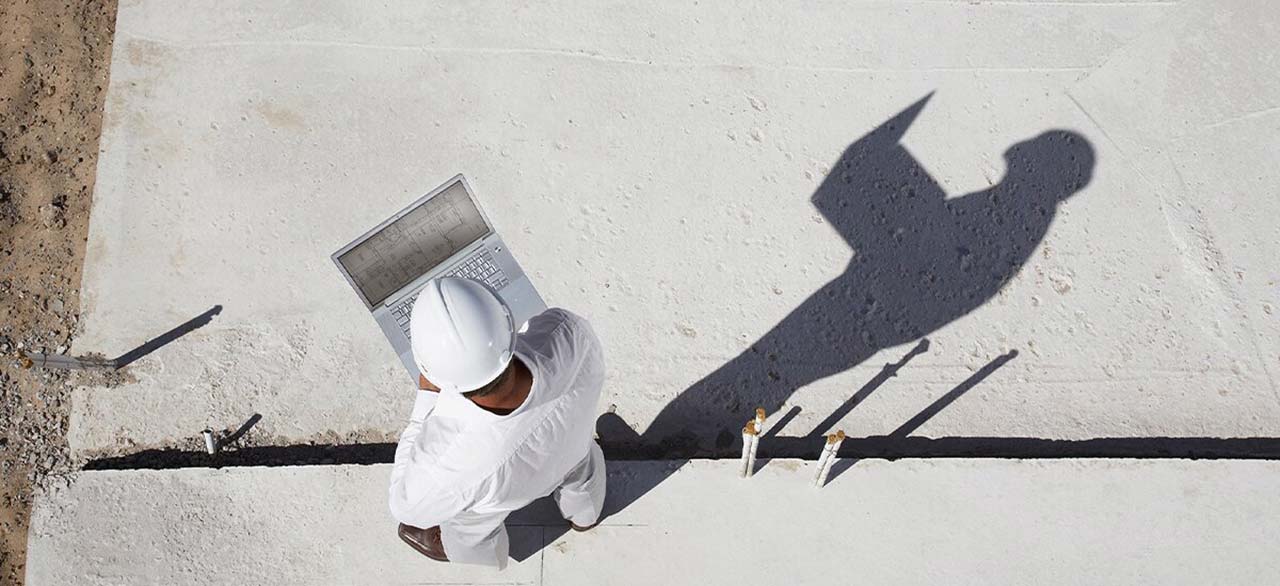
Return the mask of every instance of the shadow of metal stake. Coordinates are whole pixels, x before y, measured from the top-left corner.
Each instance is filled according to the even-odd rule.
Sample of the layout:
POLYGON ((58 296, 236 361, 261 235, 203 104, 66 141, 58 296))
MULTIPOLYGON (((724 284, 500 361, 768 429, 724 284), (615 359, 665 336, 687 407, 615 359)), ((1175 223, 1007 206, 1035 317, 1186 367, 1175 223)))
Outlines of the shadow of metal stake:
POLYGON ((234 432, 218 440, 217 445, 218 449, 231 444, 238 440, 262 419, 262 414, 255 413, 247 420, 234 432))
POLYGON ((75 357, 56 354, 28 353, 19 350, 16 356, 23 370, 35 367, 61 369, 79 369, 83 370, 100 369, 118 370, 142 357, 188 333, 207 324, 223 310, 221 304, 216 306, 178 326, 113 359, 87 356, 75 357))

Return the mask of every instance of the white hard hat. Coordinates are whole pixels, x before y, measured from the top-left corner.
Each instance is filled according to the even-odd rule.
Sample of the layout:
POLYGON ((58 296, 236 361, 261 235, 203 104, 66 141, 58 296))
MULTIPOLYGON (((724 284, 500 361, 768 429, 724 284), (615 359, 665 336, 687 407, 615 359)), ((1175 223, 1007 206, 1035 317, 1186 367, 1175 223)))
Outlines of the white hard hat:
POLYGON ((476 281, 452 277, 431 280, 419 293, 413 305, 410 321, 411 346, 415 362, 423 375, 442 390, 463 393, 478 389, 498 377, 508 365, 513 355, 516 333, 511 313, 507 305, 488 287, 476 281))

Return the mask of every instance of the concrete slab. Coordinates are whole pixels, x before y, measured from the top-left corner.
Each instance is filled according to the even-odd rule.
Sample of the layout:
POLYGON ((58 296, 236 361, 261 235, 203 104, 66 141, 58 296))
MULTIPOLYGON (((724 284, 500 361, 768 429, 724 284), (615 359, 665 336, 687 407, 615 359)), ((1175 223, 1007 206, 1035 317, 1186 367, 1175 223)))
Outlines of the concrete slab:
MULTIPOLYGON (((558 4, 511 10, 499 2, 440 9, 404 2, 378 6, 313 2, 305 10, 253 3, 125 2, 120 11, 84 286, 84 317, 75 350, 120 354, 218 303, 225 308, 217 319, 135 362, 131 385, 77 390, 68 441, 80 458, 174 444, 198 449, 199 429, 234 427, 255 411, 264 417, 248 440, 257 443, 392 441, 410 406, 409 384, 378 331, 326 255, 456 171, 469 174, 499 228, 548 301, 590 316, 611 351, 607 403, 653 442, 698 417, 692 439, 708 445, 756 404, 802 409, 785 434, 807 434, 915 343, 902 330, 929 335, 932 344, 837 423, 855 435, 890 433, 977 372, 985 376, 962 398, 918 427, 916 434, 1047 437, 1274 435, 1280 411, 1245 316, 1205 310, 1221 300, 1219 285, 1190 265, 1157 191, 1063 90, 1169 14, 1173 4, 1144 2, 867 3, 795 7, 715 2, 669 11, 628 8, 601 13, 558 4), (1026 202, 1004 157, 1005 150, 1051 129, 1073 130, 1092 148, 1091 180, 1055 210, 1017 250, 977 238, 959 245, 964 225, 946 216, 939 198, 978 210, 988 237, 1006 237, 982 199, 1007 192, 1026 202), (865 279, 848 262, 900 236, 812 200, 815 192, 853 196, 846 181, 888 199, 907 186, 934 195, 923 222, 942 237, 865 279), (976 283, 954 271, 973 252, 1011 258, 1018 271, 1001 290, 984 285, 974 303, 951 305, 906 295, 940 263, 959 291, 976 283), (896 141, 878 146, 887 166, 853 176, 839 166, 846 149, 932 91, 934 95, 896 141), (839 340, 825 343, 792 312, 839 289, 843 305, 826 307, 839 340), (932 312, 916 325, 884 316, 851 324, 844 317, 873 311, 872 293, 932 312), (980 369, 1013 349, 1019 356, 989 373, 980 369)), ((1240 226, 1250 239, 1270 239, 1265 226, 1240 226)))
MULTIPOLYGON (((340 467, 205 469, 79 473, 67 488, 43 497, 29 540, 29 560, 43 560, 28 566, 27 584, 369 584, 465 583, 470 584, 532 584, 538 581, 540 560, 510 564, 505 571, 435 564, 401 543, 385 503, 388 467, 340 467)), ((542 540, 541 527, 512 527, 512 543, 542 540)))
MULTIPOLYGON (((501 574, 478 568, 437 564, 419 557, 397 541, 383 501, 388 466, 206 469, 78 473, 67 486, 42 497, 33 514, 27 584, 304 584, 327 583, 431 584, 739 584, 747 575, 767 584, 825 584, 850 578, 866 584, 1067 584, 1272 583, 1280 565, 1272 551, 1280 536, 1280 512, 1274 496, 1280 488, 1280 463, 1255 461, 951 460, 860 461, 821 490, 810 487, 813 462, 774 460, 749 481, 738 478, 734 461, 698 461, 688 464, 590 533, 557 535, 560 524, 526 518, 511 533, 536 541, 547 526, 548 545, 501 574)), ((611 462, 611 502, 629 502, 632 488, 669 473, 670 462, 611 462)))
POLYGON ((1273 220, 1280 212, 1280 202, 1275 195, 1280 176, 1280 80, 1272 73, 1280 56, 1280 12, 1273 3, 1258 1, 1230 2, 1185 2, 1165 23, 1124 48, 1069 92, 1132 163, 1136 172, 1157 188, 1163 220, 1182 254, 1185 270, 1213 285, 1203 303, 1204 310, 1220 321, 1244 323, 1245 328, 1235 342, 1240 349, 1231 363, 1232 370, 1252 372, 1252 377, 1268 379, 1272 391, 1280 397, 1280 272, 1273 259, 1280 258, 1280 227, 1273 220))

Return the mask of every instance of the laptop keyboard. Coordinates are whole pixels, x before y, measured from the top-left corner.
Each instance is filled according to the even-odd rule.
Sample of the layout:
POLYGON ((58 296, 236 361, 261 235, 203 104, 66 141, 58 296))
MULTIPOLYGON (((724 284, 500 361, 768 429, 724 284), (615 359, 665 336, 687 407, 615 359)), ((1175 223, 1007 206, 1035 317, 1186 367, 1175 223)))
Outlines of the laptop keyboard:
MULTIPOLYGON (((482 250, 463 261, 452 270, 441 276, 460 277, 482 282, 490 286, 495 291, 500 290, 509 283, 507 276, 495 262, 488 248, 482 250)), ((410 315, 413 304, 418 295, 417 291, 390 309, 406 337, 410 337, 409 332, 410 315)))

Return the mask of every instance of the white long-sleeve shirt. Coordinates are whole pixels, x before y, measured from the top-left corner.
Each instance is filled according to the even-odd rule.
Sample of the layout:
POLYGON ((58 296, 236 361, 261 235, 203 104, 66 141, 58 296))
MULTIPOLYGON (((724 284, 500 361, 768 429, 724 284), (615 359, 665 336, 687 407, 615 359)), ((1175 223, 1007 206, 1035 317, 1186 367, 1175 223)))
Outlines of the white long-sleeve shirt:
POLYGON ((391 476, 389 501, 392 514, 399 522, 422 528, 441 526, 445 550, 452 561, 505 567, 508 545, 502 523, 507 514, 551 493, 589 453, 604 376, 603 352, 599 340, 585 319, 562 309, 552 308, 531 319, 527 331, 517 337, 515 354, 533 374, 532 388, 524 403, 509 415, 500 416, 483 409, 457 393, 420 391, 410 423, 399 439, 391 476))

